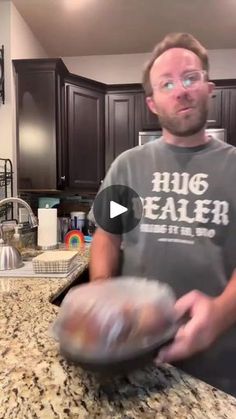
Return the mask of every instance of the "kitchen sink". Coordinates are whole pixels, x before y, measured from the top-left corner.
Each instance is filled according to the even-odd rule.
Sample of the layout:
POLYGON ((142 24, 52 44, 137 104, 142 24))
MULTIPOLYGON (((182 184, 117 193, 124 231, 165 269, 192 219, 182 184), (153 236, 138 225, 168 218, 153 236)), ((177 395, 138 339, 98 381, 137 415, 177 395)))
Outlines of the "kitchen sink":
POLYGON ((66 287, 58 294, 51 299, 50 302, 55 305, 60 306, 64 298, 70 289, 78 285, 80 285, 84 283, 88 283, 89 281, 89 271, 87 267, 79 276, 80 277, 75 278, 75 280, 66 287))
POLYGON ((44 252, 43 250, 32 248, 23 248, 20 250, 21 256, 23 261, 30 261, 35 257, 44 252))

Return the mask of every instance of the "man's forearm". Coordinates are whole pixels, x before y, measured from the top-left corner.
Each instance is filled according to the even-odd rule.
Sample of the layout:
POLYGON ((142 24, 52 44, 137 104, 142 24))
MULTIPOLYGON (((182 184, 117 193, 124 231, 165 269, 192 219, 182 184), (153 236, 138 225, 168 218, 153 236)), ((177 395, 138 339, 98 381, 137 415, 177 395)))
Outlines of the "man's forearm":
POLYGON ((90 272, 90 281, 101 279, 105 279, 114 276, 118 274, 119 267, 120 251, 120 246, 121 240, 120 236, 110 234, 105 232, 98 228, 94 235, 91 247, 90 260, 89 270, 90 272))
POLYGON ((220 327, 222 331, 223 332, 236 323, 236 269, 235 269, 224 291, 220 296, 215 299, 218 309, 221 314, 220 319, 221 317, 220 327))

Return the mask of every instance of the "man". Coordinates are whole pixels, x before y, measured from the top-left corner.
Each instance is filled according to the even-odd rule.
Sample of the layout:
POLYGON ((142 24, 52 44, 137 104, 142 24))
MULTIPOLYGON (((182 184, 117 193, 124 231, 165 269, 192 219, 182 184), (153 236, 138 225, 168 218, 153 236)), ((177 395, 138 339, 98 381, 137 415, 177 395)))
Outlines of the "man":
POLYGON ((106 278, 117 275, 120 271, 122 275, 134 275, 159 279, 171 285, 177 295, 176 312, 178 317, 188 314, 190 320, 178 332, 173 343, 162 350, 159 355, 159 361, 174 363, 188 372, 236 396, 236 249, 236 195, 234 183, 236 179, 236 149, 229 145, 206 135, 205 130, 209 100, 214 85, 208 81, 208 59, 206 50, 191 34, 168 34, 165 39, 157 45, 144 73, 144 86, 147 97, 147 105, 158 117, 163 129, 163 137, 153 142, 127 151, 118 157, 112 165, 103 184, 103 188, 115 184, 127 185, 134 189, 142 198, 143 206, 143 215, 139 225, 130 232, 122 235, 114 235, 98 228, 93 239, 90 268, 91 280, 106 278), (120 248, 122 242, 123 252, 122 262, 120 264, 120 248))

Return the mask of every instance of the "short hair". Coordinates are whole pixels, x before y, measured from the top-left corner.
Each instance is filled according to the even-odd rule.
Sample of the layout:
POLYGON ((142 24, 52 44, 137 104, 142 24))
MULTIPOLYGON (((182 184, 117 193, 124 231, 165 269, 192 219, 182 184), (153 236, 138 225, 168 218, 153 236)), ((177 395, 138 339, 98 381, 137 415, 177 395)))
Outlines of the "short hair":
POLYGON ((150 72, 153 65, 156 59, 166 51, 172 48, 183 48, 191 51, 197 55, 200 59, 202 64, 203 69, 208 73, 209 69, 209 64, 208 55, 206 50, 200 42, 189 33, 170 33, 160 42, 156 45, 149 60, 146 64, 143 74, 143 78, 142 82, 143 86, 146 96, 151 96, 153 92, 150 80, 150 72))

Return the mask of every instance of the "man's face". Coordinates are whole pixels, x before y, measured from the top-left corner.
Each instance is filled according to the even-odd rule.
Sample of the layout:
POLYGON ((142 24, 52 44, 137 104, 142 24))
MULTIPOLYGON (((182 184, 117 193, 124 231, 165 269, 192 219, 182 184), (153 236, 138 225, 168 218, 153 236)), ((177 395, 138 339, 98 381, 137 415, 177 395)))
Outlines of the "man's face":
POLYGON ((161 126, 173 135, 181 137, 185 137, 193 135, 199 132, 205 126, 207 119, 209 97, 214 84, 203 81, 192 87, 186 88, 182 85, 180 79, 189 72, 197 70, 202 70, 202 65, 198 56, 191 51, 181 48, 174 48, 168 50, 156 59, 150 72, 150 79, 153 91, 152 97, 147 98, 147 103, 152 112, 158 115, 161 126), (173 80, 175 87, 169 91, 161 91, 158 86, 167 80, 173 80))

